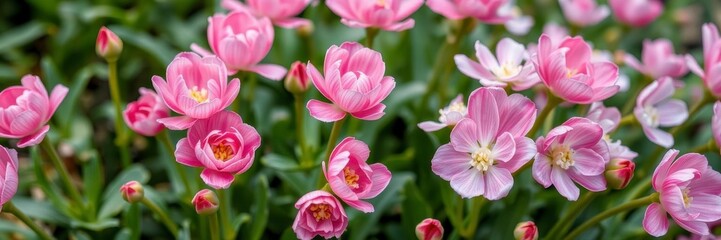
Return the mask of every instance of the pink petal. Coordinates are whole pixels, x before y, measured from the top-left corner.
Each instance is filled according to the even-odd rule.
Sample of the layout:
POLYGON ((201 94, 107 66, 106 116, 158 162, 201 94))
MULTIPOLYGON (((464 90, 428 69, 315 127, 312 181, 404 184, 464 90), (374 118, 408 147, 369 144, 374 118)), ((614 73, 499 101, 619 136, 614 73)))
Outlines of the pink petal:
POLYGON ((655 237, 659 237, 664 235, 667 233, 669 226, 668 217, 667 219, 666 213, 659 203, 651 203, 647 208, 644 215, 643 222, 643 227, 646 232, 655 237))
POLYGON ((287 72, 287 69, 281 66, 272 64, 259 64, 250 68, 249 70, 258 74, 268 79, 278 81, 282 80, 285 76, 287 72))
POLYGON ((538 153, 533 163, 532 168, 532 175, 535 180, 540 184, 546 188, 550 187, 552 185, 551 176, 552 167, 550 161, 546 155, 538 153))
POLYGON ((699 215, 693 220, 697 221, 708 222, 712 222, 721 219, 721 196, 714 195, 708 194, 692 194, 691 202, 688 209, 689 213, 699 215))
POLYGON ((413 28, 415 25, 415 23, 414 19, 406 19, 408 20, 399 23, 393 24, 389 26, 381 27, 381 29, 388 31, 398 32, 413 28))
POLYGON ((704 78, 704 72, 695 59, 694 57, 689 54, 688 53, 685 57, 686 63, 688 67, 693 73, 702 78, 704 78))
POLYGON ((432 132, 437 131, 446 127, 448 126, 445 124, 440 123, 431 121, 423 121, 425 122, 418 123, 417 126, 426 132, 432 132))
POLYGON ((49 105, 50 103, 48 114, 51 115, 55 112, 67 94, 69 90, 68 88, 62 85, 58 85, 53 88, 53 89, 49 97, 49 105))
POLYGON ((456 151, 450 144, 444 144, 438 148, 432 159, 431 163, 432 171, 446 181, 450 181, 455 175, 464 171, 471 167, 469 163, 470 159, 469 153, 460 152, 456 151))
POLYGON ((392 177, 391 173, 386 166, 380 163, 370 164, 370 166, 373 172, 371 178, 373 184, 370 191, 365 194, 365 195, 361 197, 367 199, 374 198, 377 196, 386 188, 390 181, 392 177))
POLYGON ((276 20, 275 19, 274 24, 282 28, 290 29, 294 29, 313 25, 311 20, 300 18, 288 18, 286 19, 282 19, 276 20))
POLYGON ((209 169, 204 169, 201 173, 200 177, 206 184, 216 189, 228 189, 234 180, 234 175, 230 173, 220 172, 209 169))
MULTIPOLYGON (((344 151, 337 153, 334 152, 328 161, 328 168, 326 174, 332 176, 336 176, 340 174, 342 170, 346 167, 349 161, 350 152, 346 151, 344 151)), ((325 171, 325 161, 322 162, 322 163, 324 171, 325 171)))
POLYGON ((686 103, 680 100, 675 99, 671 99, 661 103, 656 106, 658 113, 659 120, 659 125, 664 127, 677 126, 683 123, 688 118, 688 114, 687 107, 686 103))
POLYGON ((551 172, 551 181, 561 195, 565 197, 570 201, 576 201, 580 193, 579 189, 573 182, 566 172, 562 169, 558 167, 552 167, 551 172))
POLYGON ((594 96, 593 91, 588 85, 572 79, 562 79, 562 80, 555 82, 555 84, 552 88, 554 93, 565 100, 569 102, 580 104, 588 104, 594 101, 592 98, 594 96))
POLYGON ((490 200, 497 200, 507 196, 510 191, 512 187, 514 182, 513 177, 507 169, 494 167, 490 167, 488 171, 485 172, 485 178, 486 182, 485 187, 486 187, 484 197, 490 200))
POLYGON ((34 146, 40 144, 48 132, 51 126, 47 125, 43 126, 43 127, 33 134, 21 138, 17 145, 18 148, 24 148, 30 146, 34 146))
POLYGON ((175 156, 177 162, 184 165, 194 167, 203 167, 203 164, 197 160, 193 146, 188 142, 188 138, 181 138, 176 145, 175 156))
POLYGON ((384 111, 386 107, 384 104, 378 104, 373 107, 365 110, 354 112, 351 113, 352 116, 362 120, 371 121, 377 120, 381 118, 385 113, 384 111))
POLYGON ((365 201, 361 200, 355 200, 341 199, 345 202, 350 206, 362 212, 366 213, 370 213, 374 212, 374 206, 371 204, 365 201))
POLYGON ((517 42, 516 42, 510 38, 503 38, 496 47, 496 53, 499 63, 506 64, 519 65, 523 60, 525 52, 525 47, 517 42))
POLYGON ((194 43, 192 43, 190 47, 191 50, 196 53, 203 57, 211 56, 215 55, 213 53, 205 49, 194 43))
POLYGON ((467 17, 458 11, 451 1, 445 0, 426 0, 426 4, 432 11, 442 15, 447 18, 455 20, 467 17))
POLYGON ((661 161, 654 171, 652 178, 652 182, 653 188, 657 191, 661 191, 663 186, 663 181, 666 179, 669 169, 679 152, 679 151, 675 149, 671 149, 663 156, 661 161))
POLYGON ((604 176, 605 175, 585 176, 579 173, 575 169, 573 170, 566 171, 570 178, 582 186, 590 191, 594 192, 598 192, 606 190, 607 183, 604 176))
POLYGON ((474 133, 477 137, 473 140, 478 140, 482 146, 487 146, 496 136, 499 126, 499 112, 498 105, 494 96, 489 88, 481 88, 471 93, 469 98, 468 115, 471 120, 472 118, 477 125, 478 131, 474 133))
POLYGON ((516 171, 531 160, 537 153, 535 142, 529 138, 525 137, 519 137, 514 139, 516 146, 514 155, 509 161, 505 162, 498 162, 497 166, 499 167, 508 169, 512 173, 516 171))
POLYGON ((502 133, 496 140, 496 142, 492 150, 494 160, 505 162, 509 161, 515 154, 516 144, 512 135, 507 132, 502 133))
POLYGON ((332 104, 330 104, 313 99, 311 99, 307 104, 306 108, 310 111, 310 115, 320 121, 327 122, 333 122, 338 121, 344 118, 346 113, 336 106, 332 104))
POLYGON ((459 54, 454 56, 454 60, 456 64, 458 69, 464 74, 472 78, 477 79, 493 79, 496 77, 484 67, 480 64, 472 60, 466 56, 461 54, 459 54))
POLYGON ((453 147, 456 151, 468 153, 472 153, 476 151, 480 147, 477 138, 478 138, 477 134, 478 130, 475 122, 471 119, 463 119, 455 126, 451 132, 450 141, 453 147))
POLYGON ((162 124, 169 129, 174 130, 184 130, 189 128, 198 120, 196 119, 184 116, 178 116, 176 117, 171 117, 158 119, 157 121, 162 124))
POLYGON ((464 171, 454 175, 450 181, 451 186, 461 197, 466 198, 470 198, 479 196, 484 194, 485 190, 485 182, 482 174, 475 168, 469 168, 464 171))
POLYGON ((605 162, 603 158, 597 153, 588 148, 584 148, 575 151, 572 157, 574 161, 573 168, 577 170, 581 174, 585 176, 590 176, 599 175, 603 173, 605 169, 605 162))
POLYGON ((678 219, 674 219, 675 221, 678 225, 692 233, 697 234, 703 236, 709 235, 710 231, 707 223, 706 222, 694 221, 689 221, 678 219))
POLYGON ((657 128, 653 128, 642 125, 642 128, 645 134, 650 141, 660 146, 667 148, 673 146, 674 142, 673 136, 669 133, 661 130, 657 128))

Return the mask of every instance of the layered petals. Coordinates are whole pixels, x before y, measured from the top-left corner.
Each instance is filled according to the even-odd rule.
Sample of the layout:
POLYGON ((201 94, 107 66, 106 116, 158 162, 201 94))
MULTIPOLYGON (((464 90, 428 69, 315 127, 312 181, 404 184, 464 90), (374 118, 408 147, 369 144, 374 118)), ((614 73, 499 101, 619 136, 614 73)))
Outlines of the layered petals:
POLYGON ((427 132, 431 132, 439 130, 446 127, 453 127, 461 120, 467 116, 467 108, 464 102, 463 95, 459 95, 453 99, 449 105, 444 108, 439 110, 440 116, 438 122, 426 121, 419 123, 418 127, 427 132))
POLYGON ((298 15, 307 7, 311 0, 274 0, 270 1, 266 0, 248 0, 244 3, 238 0, 221 0, 221 6, 231 11, 247 11, 258 17, 267 17, 277 26, 285 28, 296 28, 310 26, 313 24, 308 20, 294 17, 298 15))
POLYGON ((674 138, 668 133, 663 131, 658 127, 671 127, 681 125, 688 117, 688 113, 686 105, 683 101, 670 99, 675 91, 674 80, 669 77, 665 77, 655 81, 641 91, 637 99, 636 107, 634 109, 634 115, 643 128, 643 130, 649 140, 663 147, 670 148, 674 143, 674 138))
POLYGON ((606 18, 610 13, 610 9, 606 6, 598 6, 595 0, 559 0, 559 3, 567 20, 577 26, 587 26, 594 25, 606 18))
POLYGON ((342 205, 332 194, 324 191, 317 190, 306 194, 299 199, 295 204, 295 208, 298 209, 298 212, 292 226, 293 231, 295 232, 298 239, 307 240, 313 239, 317 235, 327 239, 334 237, 340 238, 343 233, 346 229, 348 225, 348 218, 342 205))
POLYGON ((479 80, 482 85, 492 87, 505 87, 510 84, 515 91, 521 91, 529 88, 538 83, 538 78, 532 77, 535 73, 531 62, 527 61, 528 55, 523 45, 516 42, 509 38, 504 38, 498 43, 495 57, 487 47, 478 41, 475 43, 477 62, 472 60, 464 55, 456 55, 454 59, 459 70, 466 75, 479 80))
POLYGON ((503 14, 504 13, 499 10, 510 2, 509 0, 427 0, 426 5, 433 11, 449 19, 456 20, 472 17, 484 23, 491 24, 501 24, 511 19, 511 16, 503 14))
POLYGON ((647 25, 654 21, 662 12, 664 8, 662 1, 658 0, 609 0, 609 4, 611 7, 612 12, 618 21, 633 27, 642 27, 647 25))
POLYGON ((144 88, 140 88, 140 98, 136 101, 129 103, 123 113, 123 119, 130 129, 142 135, 151 137, 156 135, 165 128, 157 120, 159 119, 169 117, 170 113, 168 108, 164 104, 161 98, 152 90, 144 88))
POLYGON ((684 56, 674 54, 672 43, 666 39, 653 40, 645 40, 643 44, 642 59, 643 63, 639 62, 636 58, 629 54, 625 56, 624 61, 625 63, 641 73, 654 79, 665 77, 670 77, 674 78, 681 77, 686 74, 688 70, 684 56))
POLYGON ((414 19, 406 19, 423 5, 423 0, 380 0, 376 1, 358 0, 327 0, 326 4, 332 12, 341 17, 341 22, 346 25, 353 28, 379 28, 388 31, 403 31, 412 28, 415 24, 414 19))

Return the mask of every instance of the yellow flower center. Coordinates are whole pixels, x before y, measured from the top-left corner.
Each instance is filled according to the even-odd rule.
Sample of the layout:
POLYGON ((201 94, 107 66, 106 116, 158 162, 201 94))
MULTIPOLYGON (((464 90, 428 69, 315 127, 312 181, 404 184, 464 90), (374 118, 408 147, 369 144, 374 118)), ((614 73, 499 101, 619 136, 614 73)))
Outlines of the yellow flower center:
POLYGON ((552 160, 552 164, 560 167, 564 169, 568 169, 569 167, 574 165, 574 161, 572 157, 573 153, 573 149, 572 151, 569 146, 563 145, 561 145, 554 148, 551 154, 552 160))
POLYGON ((189 94, 191 98, 193 98, 196 102, 201 103, 207 102, 208 100, 208 91, 205 89, 200 89, 196 86, 193 87, 193 88, 189 90, 189 94))
POLYGON ((522 67, 520 66, 508 63, 505 63, 498 68, 492 70, 492 71, 497 77, 502 78, 507 78, 515 76, 522 70, 522 67))
POLYGON ((567 69, 567 78, 570 78, 577 74, 578 74, 578 69, 567 69))
POLYGON ((480 149, 471 154, 471 160, 470 164, 475 168, 480 171, 487 171, 493 164, 494 160, 491 155, 492 155, 491 151, 486 147, 484 147, 480 149))
POLYGON ((358 184, 359 176, 359 175, 355 173, 356 172, 348 167, 344 167, 343 171, 345 178, 346 184, 350 187, 354 189, 356 189, 360 186, 358 184))
POLYGON ((330 206, 327 204, 324 203, 320 204, 311 204, 310 209, 316 221, 326 220, 330 218, 331 217, 331 213, 330 206))
POLYGON ((684 205, 687 209, 689 207, 693 199, 693 198, 688 195, 690 191, 689 190, 688 188, 682 190, 682 193, 684 205))
POLYGON ((389 7, 388 6, 388 2, 387 4, 386 0, 377 0, 376 3, 377 6, 383 8, 389 7))
POLYGON ((216 159, 221 161, 225 161, 229 159, 234 156, 234 152, 230 145, 228 145, 224 140, 219 143, 211 146, 213 152, 216 159))

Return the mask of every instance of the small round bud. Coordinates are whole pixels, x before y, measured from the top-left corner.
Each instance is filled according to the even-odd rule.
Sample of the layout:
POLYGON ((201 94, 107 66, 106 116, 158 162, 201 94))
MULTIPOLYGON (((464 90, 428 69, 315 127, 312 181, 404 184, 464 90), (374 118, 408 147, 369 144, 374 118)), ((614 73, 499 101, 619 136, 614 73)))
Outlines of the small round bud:
POLYGON ((135 203, 141 201, 144 197, 144 191, 143 187, 139 182, 135 181, 131 181, 126 183, 120 187, 120 191, 123 198, 125 200, 130 203, 135 203))
POLYGON ((442 224, 438 220, 430 218, 426 218, 416 226, 415 233, 419 240, 441 240, 443 236, 444 230, 442 224))
POLYGON ((538 230, 534 222, 532 221, 525 221, 527 222, 522 222, 518 224, 514 230, 514 238, 517 240, 537 240, 539 235, 538 230))
POLYGON ((96 40, 96 53, 108 61, 113 61, 117 60, 122 51, 123 47, 123 43, 121 39, 114 33, 106 27, 101 27, 96 40))
POLYGON ((625 159, 612 159, 606 166, 605 176, 607 183, 609 187, 617 190, 624 189, 630 182, 633 177, 635 168, 635 162, 625 159))
POLYGON ((208 189, 203 189, 196 193, 192 200, 192 203, 195 207, 197 213, 201 215, 206 215, 215 213, 218 209, 219 205, 219 201, 216 194, 212 191, 208 189))
POLYGON ((284 83, 286 90, 292 93, 296 94, 300 94, 306 92, 309 86, 309 81, 308 76, 306 72, 306 64, 299 61, 297 61, 292 64, 287 76, 286 77, 284 83))

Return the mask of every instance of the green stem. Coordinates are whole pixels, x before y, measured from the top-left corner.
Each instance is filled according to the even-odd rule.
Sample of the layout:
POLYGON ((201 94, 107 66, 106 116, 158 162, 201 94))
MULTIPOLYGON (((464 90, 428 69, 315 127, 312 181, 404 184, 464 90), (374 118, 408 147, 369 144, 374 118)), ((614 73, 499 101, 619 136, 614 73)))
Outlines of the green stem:
POLYGON ((41 150, 45 152, 46 156, 48 156, 54 167, 58 173, 61 181, 65 188, 69 193, 71 199, 75 202, 82 205, 84 201, 83 200, 77 188, 73 184, 67 169, 63 163, 53 145, 50 141, 48 137, 45 137, 39 145, 41 150))
POLYGON ((548 91, 547 95, 548 99, 546 104, 537 118, 533 126, 527 135, 532 138, 535 136, 537 131, 538 131, 545 121, 552 121, 553 116, 549 115, 552 111, 554 109, 563 101, 554 95, 549 91, 548 91), (551 119, 546 119, 550 117, 551 119))
MULTIPOLYGON (((175 160, 174 149, 173 145, 170 139, 169 133, 166 129, 163 132, 159 133, 156 137, 162 144, 168 153, 171 159, 173 160, 171 164, 175 167, 175 171, 177 171, 185 188, 182 195, 187 195, 191 193, 191 189, 190 184, 185 171, 179 163, 175 160)), ((167 169, 168 173, 174 170, 172 169, 167 169)))
POLYGON ((210 230, 211 240, 220 240, 219 232, 221 231, 220 228, 220 226, 218 222, 218 216, 217 212, 212 214, 211 214, 208 216, 210 224, 210 230))
POLYGON ((473 199, 470 211, 467 217, 464 222, 468 222, 468 224, 464 226, 464 228, 458 233, 463 237, 467 239, 471 239, 476 235, 477 226, 480 221, 480 214, 483 207, 488 201, 482 197, 477 197, 473 199))
POLYGON ((377 28, 370 27, 365 29, 366 31, 366 47, 372 49, 373 49, 374 40, 378 33, 379 33, 379 29, 377 28))
POLYGON ((124 168, 130 167, 131 162, 127 145, 127 137, 126 130, 124 126, 124 121, 122 117, 122 103, 119 86, 117 74, 117 61, 108 61, 108 77, 110 92, 114 107, 114 111, 115 115, 114 123, 116 135, 115 144, 120 150, 121 156, 121 160, 124 168))
POLYGON ((49 235, 39 226, 31 219, 21 211, 14 205, 12 201, 7 201, 2 207, 2 211, 10 213, 15 216, 31 229, 32 231, 36 233, 39 238, 45 240, 49 240, 56 239, 49 235))
POLYGON ((220 209, 219 210, 220 224, 223 230, 223 239, 233 239, 234 231, 232 227, 232 223, 230 219, 231 212, 230 209, 230 202, 229 195, 226 193, 229 189, 218 189, 218 195, 220 203, 219 204, 220 209))
POLYGON ((140 239, 141 232, 140 230, 140 226, 141 218, 140 209, 137 203, 130 203, 130 206, 126 215, 124 215, 124 219, 126 227, 131 230, 131 235, 130 239, 136 240, 140 239))
POLYGON ((294 94, 294 100, 296 132, 296 136, 300 146, 300 152, 299 163, 301 167, 308 167, 313 165, 313 159, 308 158, 306 137, 304 131, 304 124, 305 108, 304 103, 305 101, 304 94, 294 94))
POLYGON ((581 234, 591 227, 598 225, 601 221, 607 218, 622 212, 625 212, 637 208, 648 205, 659 200, 659 196, 658 193, 654 193, 649 196, 633 200, 621 205, 598 214, 581 225, 565 237, 565 239, 570 240, 575 239, 581 234))
POLYGON ((629 114, 625 116, 620 120, 620 121, 617 128, 616 129, 620 128, 622 126, 629 125, 633 125, 631 124, 637 123, 637 121, 634 114, 629 114))
MULTIPOLYGON (((334 122, 328 141, 326 148, 327 148, 324 157, 321 161, 325 161, 329 160, 331 154, 336 145, 336 142, 339 136, 346 118, 344 118, 335 122, 334 122)), ((326 180, 324 175, 322 172, 320 175, 319 173, 318 181, 317 185, 319 188, 324 186, 326 184, 326 180)))
POLYGON ((675 136, 677 133, 689 126, 692 122, 692 117, 696 115, 700 110, 708 104, 712 103, 716 100, 715 98, 709 91, 705 90, 702 99, 695 103, 691 108, 688 114, 688 117, 686 121, 682 124, 673 128, 669 131, 669 133, 675 136))
POLYGON ((161 222, 165 225, 174 237, 177 238, 178 234, 178 228, 177 226, 161 208, 153 202, 148 199, 144 197, 141 201, 141 203, 142 203, 147 207, 155 214, 159 217, 161 222))
POLYGON ((557 239, 561 237, 567 230, 572 224, 573 222, 592 201, 597 195, 593 192, 588 191, 578 201, 571 203, 571 205, 560 219, 556 223, 551 229, 546 236, 545 239, 557 239))
POLYGON ((705 144, 692 148, 689 152, 698 153, 702 154, 706 152, 715 151, 713 150, 718 151, 718 147, 716 144, 714 139, 710 139, 710 140, 705 143, 705 144))

